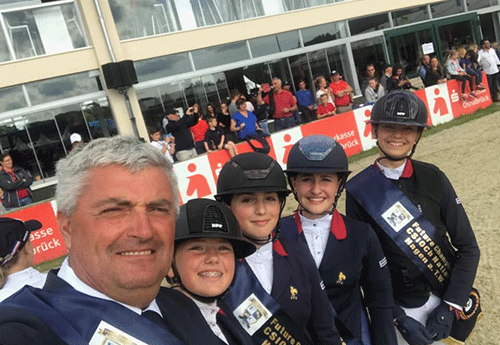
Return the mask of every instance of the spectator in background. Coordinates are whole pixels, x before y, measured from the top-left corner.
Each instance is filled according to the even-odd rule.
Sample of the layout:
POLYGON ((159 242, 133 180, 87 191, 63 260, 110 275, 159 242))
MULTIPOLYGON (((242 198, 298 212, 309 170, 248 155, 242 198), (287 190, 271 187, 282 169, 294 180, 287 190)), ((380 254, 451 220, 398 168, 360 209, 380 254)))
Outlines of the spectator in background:
POLYGON ((387 80, 387 92, 390 92, 396 90, 407 90, 411 88, 412 87, 410 82, 408 78, 404 75, 403 74, 403 66, 399 64, 395 64, 393 67, 391 79, 387 80))
POLYGON ((380 79, 380 83, 384 88, 385 92, 387 92, 387 84, 388 80, 392 77, 392 69, 393 69, 391 65, 385 65, 383 70, 383 74, 380 79))
MULTIPOLYGON (((290 81, 286 81, 283 86, 283 90, 289 91, 292 95, 294 99, 296 104, 297 104, 297 99, 292 89, 292 85, 290 81)), ((300 114, 299 115, 298 105, 297 107, 292 113, 292 115, 294 119, 294 124, 297 125, 301 123, 300 114)), ((250 111, 254 111, 255 110, 249 109, 250 111)))
MULTIPOLYGON (((273 90, 272 90, 275 106, 274 114, 272 114, 274 121, 275 130, 277 131, 293 127, 294 125, 293 113, 297 108, 296 102, 294 96, 290 92, 283 89, 282 86, 282 82, 280 78, 275 77, 272 81, 273 90)), ((259 93, 257 97, 258 104, 264 104, 270 105, 270 99, 269 94, 262 98, 262 84, 259 88, 259 93)))
POLYGON ((375 102, 383 96, 385 95, 385 91, 383 86, 381 85, 376 77, 373 77, 369 79, 369 85, 366 87, 365 94, 366 101, 369 103, 373 103, 375 102))
POLYGON ((259 104, 257 99, 259 91, 259 88, 253 88, 250 93, 250 100, 254 108, 253 111, 248 108, 248 102, 247 105, 247 109, 253 112, 257 119, 258 126, 260 127, 265 137, 270 136, 268 124, 269 106, 266 104, 259 104))
POLYGON ((228 107, 229 114, 232 116, 238 110, 236 106, 236 101, 242 96, 240 91, 236 89, 232 89, 230 93, 231 97, 230 103, 228 107))
POLYGON ((166 132, 172 134, 176 141, 176 151, 175 156, 178 161, 184 161, 194 157, 197 155, 193 138, 189 128, 193 126, 198 122, 198 116, 194 114, 194 108, 190 107, 186 112, 186 115, 181 118, 175 109, 166 109, 165 113, 165 117, 168 121, 165 127, 166 132))
POLYGON ((447 80, 445 76, 444 70, 439 61, 436 57, 432 57, 430 61, 430 67, 427 72, 425 77, 424 82, 425 87, 447 82, 447 80))
POLYGON ((312 121, 315 117, 314 111, 314 107, 315 101, 311 91, 306 88, 306 80, 300 80, 299 85, 299 89, 296 93, 295 97, 296 96, 298 107, 302 114, 303 122, 306 123, 312 121))
POLYGON ((195 142, 195 147, 197 154, 201 154, 205 152, 204 139, 205 134, 208 129, 208 125, 202 113, 201 112, 197 103, 193 105, 194 116, 198 116, 198 122, 190 128, 192 135, 193 133, 193 138, 195 142))
POLYGON ((208 117, 207 121, 209 128, 205 134, 204 143, 206 152, 213 152, 222 149, 226 149, 231 157, 233 157, 238 153, 235 144, 231 141, 225 139, 224 131, 218 126, 216 117, 208 117))
POLYGON ((482 70, 479 65, 477 61, 477 54, 473 50, 469 50, 465 52, 464 57, 460 61, 461 66, 467 73, 473 77, 475 82, 476 88, 481 90, 486 89, 482 83, 482 79, 483 75, 482 70))
POLYGON ((33 268, 34 251, 33 246, 30 240, 30 233, 41 228, 42 224, 36 220, 29 220, 25 222, 16 219, 6 218, 0 218, 0 302, 20 290, 23 286, 28 285, 39 288, 43 287, 46 279, 46 274, 42 274, 33 268))
POLYGON ((228 140, 230 140, 236 143, 237 142, 237 138, 233 132, 231 130, 231 116, 228 110, 228 106, 224 101, 220 106, 221 111, 220 112, 217 116, 218 121, 219 125, 223 130, 226 138, 228 140))
POLYGON ((3 201, 6 211, 17 207, 25 206, 33 202, 33 196, 30 187, 33 181, 31 174, 27 171, 20 167, 14 167, 12 158, 9 153, 4 153, 0 155, 0 160, 2 167, 2 171, 0 171, 0 187, 4 192, 3 201))
POLYGON ((175 153, 175 138, 170 134, 166 136, 164 140, 161 140, 161 130, 156 127, 151 127, 149 130, 150 144, 160 150, 167 158, 171 163, 175 163, 173 157, 175 153))
POLYGON ((336 114, 336 109, 335 105, 329 102, 328 101, 328 95, 323 93, 320 97, 321 102, 322 103, 318 105, 317 112, 317 118, 320 119, 325 117, 332 116, 336 114))
POLYGON ((353 98, 353 91, 352 87, 343 80, 341 80, 341 76, 339 72, 333 70, 331 74, 331 83, 329 87, 333 95, 334 99, 334 104, 337 110, 337 113, 343 113, 352 110, 353 98))
POLYGON ((364 96, 366 97, 366 95, 365 93, 367 88, 369 84, 369 80, 374 77, 376 76, 376 72, 375 65, 371 63, 366 66, 366 73, 364 77, 362 79, 360 85, 361 90, 364 96))
POLYGON ((217 112, 214 105, 212 103, 208 103, 206 107, 206 117, 207 119, 211 117, 217 117, 217 112))
POLYGON ((469 96, 474 97, 474 83, 472 77, 468 75, 465 71, 460 65, 458 59, 458 52, 454 50, 450 50, 448 56, 446 66, 447 64, 447 71, 451 78, 457 80, 461 83, 461 97, 465 99, 469 96), (466 82, 468 82, 470 90, 470 94, 466 94, 465 89, 466 91, 466 82))
POLYGON ((417 72, 422 80, 423 82, 425 79, 426 74, 429 69, 430 65, 430 56, 427 54, 425 54, 421 59, 418 67, 417 68, 417 72))
POLYGON ((265 153, 267 154, 270 150, 269 144, 267 142, 260 128, 257 123, 257 119, 255 115, 251 112, 246 110, 246 101, 243 99, 237 99, 236 104, 238 111, 232 116, 231 125, 231 129, 233 132, 237 132, 239 139, 247 141, 254 151, 259 152, 265 153), (262 148, 255 147, 251 141, 253 139, 254 139, 260 142, 262 146, 262 148))
POLYGON ((71 146, 70 151, 74 150, 75 149, 79 146, 83 144, 82 138, 80 134, 76 133, 72 133, 74 134, 71 134, 70 139, 71 146))
POLYGON ((490 48, 490 43, 488 39, 483 39, 480 41, 481 49, 478 53, 478 62, 483 68, 487 76, 488 83, 492 100, 497 103, 498 99, 497 96, 498 88, 498 78, 499 70, 498 65, 500 64, 500 60, 494 50, 490 48))
POLYGON ((328 102, 329 102, 333 104, 334 102, 333 95, 331 89, 328 87, 326 78, 322 76, 320 76, 315 79, 315 83, 317 88, 316 97, 316 101, 319 105, 321 103, 320 98, 322 94, 327 94, 328 96, 328 102))

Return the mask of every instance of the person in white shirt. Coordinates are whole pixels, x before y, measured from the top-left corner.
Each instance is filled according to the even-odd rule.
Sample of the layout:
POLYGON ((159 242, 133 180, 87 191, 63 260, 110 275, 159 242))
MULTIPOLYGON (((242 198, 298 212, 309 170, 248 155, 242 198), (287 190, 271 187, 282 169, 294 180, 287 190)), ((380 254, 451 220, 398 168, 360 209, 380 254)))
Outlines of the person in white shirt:
POLYGON ((500 61, 495 51, 490 48, 490 43, 488 39, 483 39, 480 41, 480 45, 482 48, 478 53, 478 62, 483 68, 487 76, 488 84, 490 91, 491 97, 493 101, 497 101, 497 95, 499 71, 498 65, 500 65, 500 61))
POLYGON ((150 144, 164 153, 168 160, 172 163, 174 163, 173 157, 175 153, 175 138, 171 135, 167 135, 164 141, 159 139, 161 139, 161 129, 154 127, 149 128, 150 141, 151 139, 150 144))
POLYGON ((34 257, 33 246, 30 240, 30 236, 31 232, 39 229, 43 226, 38 220, 29 220, 25 222, 20 220, 4 217, 0 219, 0 302, 9 297, 26 285, 28 285, 41 288, 45 282, 46 274, 42 274, 32 267, 34 257))

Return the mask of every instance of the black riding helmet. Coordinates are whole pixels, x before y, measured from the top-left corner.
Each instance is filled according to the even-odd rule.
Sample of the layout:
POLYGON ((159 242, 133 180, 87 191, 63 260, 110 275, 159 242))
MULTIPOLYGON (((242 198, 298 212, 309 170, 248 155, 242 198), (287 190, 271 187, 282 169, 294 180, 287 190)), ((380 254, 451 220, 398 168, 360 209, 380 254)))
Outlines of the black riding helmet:
POLYGON ((371 111, 371 119, 367 122, 373 124, 376 134, 378 129, 378 124, 393 124, 411 126, 415 126, 419 128, 419 132, 417 140, 413 146, 410 154, 405 157, 394 157, 388 154, 381 149, 377 140, 378 147, 384 154, 386 159, 397 161, 407 158, 411 158, 414 153, 422 132, 424 128, 431 128, 427 123, 428 117, 428 110, 426 104, 418 97, 414 93, 407 91, 393 91, 379 99, 374 105, 371 111))
MULTIPOLYGON (((226 239, 232 244, 236 260, 245 257, 253 253, 256 249, 255 245, 242 237, 238 222, 230 209, 221 203, 210 199, 194 199, 181 206, 179 215, 176 221, 175 234, 175 245, 176 249, 185 240, 204 238, 226 239)), ((174 277, 167 276, 167 281, 171 284, 176 284, 183 286, 180 276, 176 268, 175 259, 171 267, 174 273, 174 277)), ((210 297, 205 297, 197 295, 190 291, 190 294, 201 301, 208 302, 214 300, 220 296, 210 297)))
MULTIPOLYGON (((281 202, 281 212, 285 204, 286 196, 292 192, 287 188, 287 184, 284 172, 281 167, 276 161, 266 154, 255 152, 241 153, 226 162, 219 174, 217 184, 217 193, 214 198, 229 205, 234 194, 243 193, 266 192, 277 192, 281 202)), ((259 244, 264 244, 271 241, 271 237, 264 242, 260 240, 243 235, 253 242, 259 244)), ((279 220, 278 222, 274 239, 276 239, 279 232, 279 220)))
MULTIPOLYGON (((288 156, 286 172, 290 186, 293 188, 291 178, 296 176, 299 173, 309 173, 313 174, 330 173, 334 173, 338 174, 340 181, 332 211, 335 209, 338 199, 342 192, 348 176, 351 172, 348 168, 348 163, 347 156, 342 146, 337 141, 330 137, 323 135, 311 135, 301 139, 293 145, 288 156)), ((295 193, 294 194, 297 201, 298 199, 295 193)))
POLYGON ((242 237, 241 231, 238 222, 230 209, 226 206, 216 201, 208 199, 194 199, 181 206, 179 215, 176 222, 175 243, 177 244, 181 241, 199 238, 213 238, 226 239, 232 243, 235 255, 238 260, 251 254, 256 250, 255 245, 242 237))

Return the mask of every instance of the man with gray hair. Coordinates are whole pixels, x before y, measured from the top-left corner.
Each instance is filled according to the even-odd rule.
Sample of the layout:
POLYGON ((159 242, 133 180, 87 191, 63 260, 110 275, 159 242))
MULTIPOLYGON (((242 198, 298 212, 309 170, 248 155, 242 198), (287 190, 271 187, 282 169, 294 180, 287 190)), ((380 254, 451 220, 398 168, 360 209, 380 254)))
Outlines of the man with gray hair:
POLYGON ((273 90, 266 96, 262 98, 262 93, 263 89, 262 84, 259 88, 257 99, 257 103, 261 105, 264 104, 271 105, 272 101, 271 98, 274 98, 274 111, 272 115, 274 120, 274 125, 275 131, 286 129, 294 126, 293 111, 297 110, 297 106, 295 98, 290 91, 284 90, 282 87, 282 82, 280 78, 275 77, 272 81, 273 90))
POLYGON ((175 220, 178 213, 178 188, 172 165, 160 151, 131 137, 117 136, 98 139, 71 153, 57 164, 58 183, 56 192, 58 224, 68 250, 68 256, 58 271, 50 271, 43 289, 26 287, 0 304, 0 343, 4 345, 17 344, 182 344, 169 332, 169 327, 161 317, 164 313, 171 312, 162 307, 162 296, 169 297, 169 291, 159 286, 170 268, 173 254, 175 220))

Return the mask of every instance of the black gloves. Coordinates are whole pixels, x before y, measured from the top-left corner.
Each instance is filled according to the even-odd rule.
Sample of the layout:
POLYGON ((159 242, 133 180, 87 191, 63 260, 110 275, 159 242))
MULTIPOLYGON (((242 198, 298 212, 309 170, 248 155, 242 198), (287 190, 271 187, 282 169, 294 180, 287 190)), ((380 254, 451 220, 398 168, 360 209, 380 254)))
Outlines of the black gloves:
POLYGON ((405 314, 403 314, 395 320, 395 324, 401 334, 407 342, 411 345, 429 345, 434 341, 431 334, 428 331, 425 326, 420 323, 414 319, 410 317, 405 314))
POLYGON ((449 336, 455 316, 454 312, 448 304, 444 302, 440 302, 442 303, 432 311, 429 315, 426 325, 427 329, 432 336, 435 341, 438 341, 449 336))

